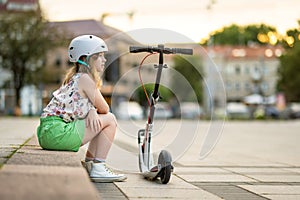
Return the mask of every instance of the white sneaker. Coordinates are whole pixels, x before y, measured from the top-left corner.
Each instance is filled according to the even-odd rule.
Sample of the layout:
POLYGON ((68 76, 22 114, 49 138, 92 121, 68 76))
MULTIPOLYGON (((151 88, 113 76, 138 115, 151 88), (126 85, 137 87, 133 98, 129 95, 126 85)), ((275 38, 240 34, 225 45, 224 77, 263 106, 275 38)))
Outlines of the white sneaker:
POLYGON ((92 163, 92 166, 90 172, 90 177, 93 182, 106 182, 123 181, 127 179, 127 177, 123 174, 115 174, 112 170, 107 167, 105 163, 92 163))

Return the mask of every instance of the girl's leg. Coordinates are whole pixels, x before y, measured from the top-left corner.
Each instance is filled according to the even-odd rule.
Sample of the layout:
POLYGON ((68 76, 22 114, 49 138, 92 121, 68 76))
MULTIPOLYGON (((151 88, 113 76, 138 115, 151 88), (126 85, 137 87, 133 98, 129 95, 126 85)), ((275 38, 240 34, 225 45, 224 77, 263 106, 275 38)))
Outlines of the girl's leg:
POLYGON ((96 158, 99 160, 105 160, 110 149, 116 132, 116 120, 113 114, 111 113, 107 113, 109 114, 101 114, 99 115, 102 127, 101 126, 101 131, 98 133, 93 132, 90 128, 85 128, 85 133, 82 144, 83 145, 89 142, 89 146, 86 155, 87 158, 95 159, 96 158))
POLYGON ((108 168, 104 162, 111 147, 116 131, 116 121, 114 115, 110 113, 103 115, 99 115, 102 127, 100 132, 98 133, 93 132, 90 128, 86 128, 85 133, 84 139, 82 144, 85 144, 90 141, 90 142, 86 156, 86 158, 97 159, 93 162, 89 162, 83 163, 92 181, 97 182, 105 182, 124 181, 127 177, 123 174, 115 174, 108 168), (96 162, 101 161, 103 162, 96 162))

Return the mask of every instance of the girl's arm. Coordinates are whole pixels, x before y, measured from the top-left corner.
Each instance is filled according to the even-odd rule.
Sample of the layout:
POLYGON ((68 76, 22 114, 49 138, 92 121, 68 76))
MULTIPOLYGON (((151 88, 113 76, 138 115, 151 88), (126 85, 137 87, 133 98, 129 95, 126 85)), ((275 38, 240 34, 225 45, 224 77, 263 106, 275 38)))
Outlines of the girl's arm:
POLYGON ((83 92, 86 96, 92 103, 96 108, 99 114, 105 114, 109 112, 109 106, 100 92, 95 83, 88 74, 84 74, 80 77, 79 84, 79 90, 83 92))

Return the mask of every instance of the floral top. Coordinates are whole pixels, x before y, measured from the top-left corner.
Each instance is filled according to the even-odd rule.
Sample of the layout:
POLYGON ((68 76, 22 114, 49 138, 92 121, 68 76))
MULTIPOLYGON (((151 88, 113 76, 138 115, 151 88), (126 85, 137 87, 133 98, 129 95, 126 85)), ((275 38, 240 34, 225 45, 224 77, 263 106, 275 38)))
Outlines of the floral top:
POLYGON ((48 116, 56 116, 61 117, 64 121, 69 122, 73 121, 77 119, 81 119, 85 118, 88 113, 91 109, 95 109, 93 105, 88 98, 83 98, 79 93, 78 82, 82 74, 80 73, 76 73, 70 80, 68 84, 64 85, 63 85, 57 90, 53 93, 53 97, 49 103, 43 110, 41 117, 44 118, 48 116))

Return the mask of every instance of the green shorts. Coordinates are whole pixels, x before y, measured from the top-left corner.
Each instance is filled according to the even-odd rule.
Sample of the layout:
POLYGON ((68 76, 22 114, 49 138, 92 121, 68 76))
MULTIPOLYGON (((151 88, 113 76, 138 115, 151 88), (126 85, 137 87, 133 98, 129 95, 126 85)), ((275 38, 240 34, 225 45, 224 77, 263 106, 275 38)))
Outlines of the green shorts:
POLYGON ((38 139, 40 145, 43 149, 54 150, 78 151, 81 145, 84 134, 85 126, 85 120, 76 120, 72 122, 65 122, 62 118, 54 116, 50 116, 48 117, 40 119, 40 125, 37 129, 37 133, 38 139))

